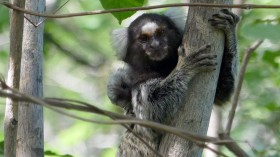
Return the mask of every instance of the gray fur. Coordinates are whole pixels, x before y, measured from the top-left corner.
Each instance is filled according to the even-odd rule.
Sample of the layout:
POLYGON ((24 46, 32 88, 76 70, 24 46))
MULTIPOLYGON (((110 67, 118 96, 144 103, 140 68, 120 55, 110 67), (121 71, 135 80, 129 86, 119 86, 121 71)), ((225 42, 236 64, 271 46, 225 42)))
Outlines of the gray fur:
POLYGON ((111 41, 113 49, 116 50, 117 54, 116 54, 119 59, 122 60, 123 60, 126 55, 127 50, 127 46, 128 40, 127 38, 128 34, 126 26, 125 28, 119 28, 112 31, 111 36, 111 41))
MULTIPOLYGON (((132 104, 135 117, 140 119, 153 121, 166 124, 170 121, 181 106, 182 102, 187 91, 189 82, 197 73, 201 72, 214 70, 216 65, 216 56, 210 53, 209 54, 210 47, 205 47, 200 50, 196 52, 189 56, 181 56, 179 59, 179 63, 177 66, 169 76, 165 78, 158 78, 149 80, 137 86, 132 88, 132 104), (200 60, 196 62, 191 61, 196 59, 200 57, 200 60)), ((149 149, 138 139, 129 132, 127 131, 123 137, 118 152, 117 157, 127 157, 131 156, 136 157, 150 157, 154 156, 153 152, 149 149)), ((133 129, 134 132, 140 135, 153 149, 158 150, 159 143, 161 138, 162 134, 156 130, 136 125, 133 129)))
POLYGON ((131 75, 128 75, 126 74, 130 73, 130 68, 124 63, 125 64, 121 67, 120 67, 114 71, 113 72, 109 78, 108 82, 107 91, 108 91, 107 94, 110 99, 112 103, 117 104, 121 107, 127 110, 130 108, 131 108, 131 101, 127 101, 127 99, 122 99, 118 93, 119 93, 125 94, 125 96, 129 97, 131 92, 130 90, 125 90, 132 88, 132 80, 131 75), (126 89, 123 88, 126 87, 126 89))

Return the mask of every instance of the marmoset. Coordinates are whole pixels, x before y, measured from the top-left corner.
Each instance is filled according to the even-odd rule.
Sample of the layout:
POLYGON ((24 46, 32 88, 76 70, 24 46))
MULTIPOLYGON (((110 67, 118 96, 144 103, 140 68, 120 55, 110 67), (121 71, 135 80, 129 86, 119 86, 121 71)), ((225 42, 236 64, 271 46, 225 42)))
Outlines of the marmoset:
MULTIPOLYGON (((113 103, 123 108, 127 114, 137 118, 167 124, 173 117, 180 108, 188 89, 188 83, 197 73, 216 69, 216 55, 210 52, 211 45, 204 45, 197 51, 187 55, 182 51, 181 45, 185 21, 179 21, 171 16, 167 15, 152 14, 150 13, 141 15, 130 24, 128 28, 118 29, 112 32, 112 37, 113 47, 117 50, 117 54, 120 59, 125 62, 125 66, 116 70, 110 77, 108 83, 108 96, 113 103)), ((239 17, 226 9, 222 9, 219 13, 213 15, 209 22, 214 27, 223 31, 225 35, 225 42, 223 58, 221 66, 215 98, 215 104, 221 105, 229 99, 234 89, 235 79, 237 67, 237 60, 236 25, 239 21, 239 17)), ((120 144, 117 157, 149 157, 154 156, 154 153, 129 131, 126 131, 120 144)), ((131 125, 131 129, 147 142, 153 149, 158 150, 162 134, 154 129, 144 127, 137 125, 131 125)))

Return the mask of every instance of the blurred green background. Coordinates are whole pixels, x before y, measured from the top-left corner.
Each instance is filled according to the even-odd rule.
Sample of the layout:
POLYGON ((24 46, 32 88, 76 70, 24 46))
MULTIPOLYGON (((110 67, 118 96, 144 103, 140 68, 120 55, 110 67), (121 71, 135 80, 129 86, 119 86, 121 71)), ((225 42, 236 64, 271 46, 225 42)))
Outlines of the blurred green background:
MULTIPOLYGON (((54 97, 69 98, 88 102, 104 109, 122 113, 121 109, 111 104, 106 95, 106 86, 107 78, 111 70, 118 62, 114 52, 111 48, 109 34, 114 29, 120 27, 118 20, 114 18, 111 14, 104 14, 71 18, 57 19, 48 19, 45 23, 44 52, 44 97, 54 97)), ((240 106, 237 111, 232 134, 233 138, 239 141, 247 141, 251 144, 241 143, 241 145, 250 155, 260 157, 279 157, 280 151, 280 54, 280 10, 256 9, 254 10, 243 10, 241 13, 241 20, 238 31, 239 49, 241 61, 244 52, 252 43, 259 39, 265 39, 264 43, 254 52, 248 66, 241 95, 240 106)), ((67 154, 77 157, 112 157, 116 152, 120 136, 123 130, 120 126, 114 125, 103 125, 88 123, 73 119, 45 109, 44 113, 45 121, 45 144, 46 156, 60 156, 67 156, 67 154)), ((0 5, 0 73, 7 77, 9 43, 9 24, 8 9, 0 5)), ((99 1, 95 0, 88 1, 82 0, 77 1, 69 1, 63 8, 58 11, 58 14, 97 10, 103 9, 99 1)), ((3 141, 3 122, 5 107, 5 99, 0 98, 0 141, 3 141)), ((47 0, 47 12, 52 13, 59 7, 66 1, 47 0)), ((246 3, 278 5, 279 3, 274 0, 247 0, 246 3)), ((146 2, 147 5, 162 4, 173 2, 179 2, 179 0, 161 0, 155 1, 151 0, 146 2)), ((86 118, 103 119, 107 118, 84 113, 77 112, 75 114, 86 118)), ((227 119, 228 106, 221 109, 224 114, 223 119, 227 119)), ((129 19, 122 22, 123 26, 128 26, 129 19)), ((224 150, 230 156, 234 156, 229 152, 224 150)))

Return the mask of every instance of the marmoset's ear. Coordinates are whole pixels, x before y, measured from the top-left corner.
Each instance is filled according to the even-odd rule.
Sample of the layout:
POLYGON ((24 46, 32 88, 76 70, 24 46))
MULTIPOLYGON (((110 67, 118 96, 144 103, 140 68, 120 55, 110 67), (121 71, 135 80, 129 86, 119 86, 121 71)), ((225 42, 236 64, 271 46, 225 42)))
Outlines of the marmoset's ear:
POLYGON ((122 60, 124 59, 127 53, 128 36, 128 28, 124 27, 126 28, 119 28, 112 31, 111 36, 111 43, 113 48, 116 52, 118 54, 116 54, 119 59, 122 60))
POLYGON ((184 32, 187 16, 187 11, 181 7, 179 8, 175 7, 177 8, 171 8, 167 10, 164 14, 164 15, 168 17, 173 21, 176 26, 180 31, 182 33, 184 32))

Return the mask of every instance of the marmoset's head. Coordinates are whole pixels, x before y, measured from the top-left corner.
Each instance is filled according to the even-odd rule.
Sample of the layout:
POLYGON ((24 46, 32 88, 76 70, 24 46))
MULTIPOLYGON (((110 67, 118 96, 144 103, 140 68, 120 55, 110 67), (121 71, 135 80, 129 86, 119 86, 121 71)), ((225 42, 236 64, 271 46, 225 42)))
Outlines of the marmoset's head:
POLYGON ((177 53, 172 50, 177 50, 178 46, 181 44, 181 40, 182 36, 181 36, 180 32, 174 23, 168 17, 164 15, 154 14, 143 14, 131 23, 128 29, 128 53, 126 59, 130 60, 130 57, 139 55, 144 58, 153 61, 161 61, 168 57, 169 57, 170 53, 177 53))
POLYGON ((169 73, 169 70, 174 68, 177 63, 178 55, 177 50, 180 45, 182 41, 182 36, 185 22, 186 18, 184 12, 171 10, 162 15, 150 13, 144 14, 135 19, 127 28, 123 28, 117 29, 112 32, 112 44, 113 48, 117 50, 117 56, 123 61, 129 64, 132 68, 145 71, 149 70, 156 71, 164 71, 164 67, 168 67, 167 72, 165 73, 169 73))

